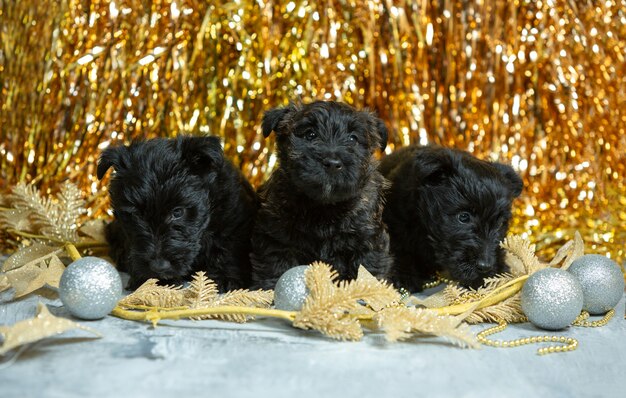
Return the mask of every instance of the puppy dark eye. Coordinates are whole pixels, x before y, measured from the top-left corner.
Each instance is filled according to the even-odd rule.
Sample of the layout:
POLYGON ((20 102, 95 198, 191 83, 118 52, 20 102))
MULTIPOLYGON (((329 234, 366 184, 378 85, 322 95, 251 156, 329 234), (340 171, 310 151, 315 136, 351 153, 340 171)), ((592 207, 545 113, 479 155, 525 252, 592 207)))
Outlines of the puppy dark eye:
POLYGON ((356 134, 350 134, 349 139, 350 142, 352 143, 356 143, 358 142, 358 138, 356 134))
POLYGON ((462 211, 464 212, 460 212, 457 216, 459 222, 465 224, 469 222, 471 217, 470 213, 468 212, 462 211))
POLYGON ((315 140, 314 139, 318 136, 316 132, 312 131, 308 131, 307 133, 306 131, 305 138, 309 141, 315 140))
POLYGON ((180 219, 184 215, 185 211, 185 209, 181 207, 177 207, 172 210, 171 215, 172 220, 180 219))

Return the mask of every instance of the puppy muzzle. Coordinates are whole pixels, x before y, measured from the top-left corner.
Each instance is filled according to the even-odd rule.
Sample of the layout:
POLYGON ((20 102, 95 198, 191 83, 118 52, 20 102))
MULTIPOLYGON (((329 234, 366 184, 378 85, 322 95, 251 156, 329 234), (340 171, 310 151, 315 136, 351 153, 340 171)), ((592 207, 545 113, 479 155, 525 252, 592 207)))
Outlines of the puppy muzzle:
POLYGON ((149 266, 152 271, 156 273, 162 274, 171 271, 172 267, 171 263, 167 260, 163 259, 157 259, 152 261, 151 261, 149 266))

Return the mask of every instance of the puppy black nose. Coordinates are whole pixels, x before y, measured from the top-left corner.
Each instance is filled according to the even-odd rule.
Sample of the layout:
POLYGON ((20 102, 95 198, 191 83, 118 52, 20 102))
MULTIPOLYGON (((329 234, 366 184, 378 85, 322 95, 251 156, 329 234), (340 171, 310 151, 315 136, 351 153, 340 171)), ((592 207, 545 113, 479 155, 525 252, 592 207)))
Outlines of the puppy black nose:
POLYGON ((324 166, 328 169, 333 170, 340 170, 342 167, 342 163, 339 159, 333 158, 324 158, 322 162, 324 166))
POLYGON ((478 271, 482 273, 486 273, 490 271, 492 267, 491 266, 489 262, 483 260, 479 260, 477 263, 477 267, 478 271))
POLYGON ((159 259, 151 261, 150 265, 150 269, 154 272, 159 273, 164 272, 170 270, 171 266, 170 262, 164 259, 159 259))

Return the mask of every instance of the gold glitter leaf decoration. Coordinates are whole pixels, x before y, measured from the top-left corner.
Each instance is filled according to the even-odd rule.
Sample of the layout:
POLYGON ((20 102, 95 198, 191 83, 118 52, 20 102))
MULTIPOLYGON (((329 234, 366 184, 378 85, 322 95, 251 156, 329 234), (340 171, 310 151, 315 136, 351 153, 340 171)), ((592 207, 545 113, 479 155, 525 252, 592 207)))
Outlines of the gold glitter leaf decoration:
MULTIPOLYGON (((216 283, 207 277, 205 272, 199 271, 194 275, 188 288, 183 289, 179 286, 160 286, 157 279, 150 279, 143 284, 134 292, 122 299, 118 305, 122 307, 150 309, 205 309, 226 306, 230 306, 246 308, 269 308, 273 300, 273 291, 251 291, 243 289, 233 290, 220 295, 216 283)), ((210 315, 191 316, 190 319, 198 320, 203 319, 220 319, 242 323, 254 317, 250 315, 240 314, 208 314, 210 315)), ((155 323, 161 318, 156 312, 151 320, 155 323)))
POLYGON ((375 312, 370 307, 381 308, 385 306, 397 304, 400 299, 400 294, 389 284, 375 279, 365 269, 359 270, 359 277, 355 280, 336 283, 337 275, 330 265, 315 261, 306 271, 305 276, 306 284, 309 290, 309 294, 304 303, 300 312, 296 315, 293 326, 304 329, 315 329, 332 338, 343 340, 360 340, 363 334, 357 315, 375 312), (362 304, 367 303, 369 307, 362 304))
POLYGON ((568 242, 562 247, 558 250, 555 256, 551 262, 550 261, 550 266, 555 266, 562 261, 561 269, 567 270, 574 261, 578 258, 584 255, 584 243, 580 234, 578 231, 576 231, 574 240, 568 242))
POLYGON ((477 291, 478 293, 482 293, 494 290, 499 287, 505 284, 515 278, 510 274, 505 273, 501 274, 498 274, 492 277, 488 277, 483 279, 483 284, 477 291))
POLYGON ((208 305, 214 301, 218 294, 218 289, 215 282, 206 277, 206 272, 200 271, 193 275, 193 279, 188 288, 184 290, 186 305, 192 308, 201 308, 208 305))
POLYGON ((479 345, 474 335, 467 324, 463 323, 461 317, 439 315, 434 311, 426 309, 420 309, 398 306, 394 307, 386 308, 375 314, 374 319, 378 325, 385 333, 386 339, 392 342, 408 339, 416 335, 430 335, 442 337, 462 347, 468 347, 475 348, 479 345))
POLYGON ((446 300, 447 304, 453 303, 457 303, 461 302, 464 296, 471 291, 464 288, 457 284, 453 283, 446 286, 439 294, 446 300))
POLYGON ((5 274, 11 286, 15 291, 15 298, 21 297, 31 293, 47 285, 58 289, 60 279, 65 267, 59 258, 55 254, 51 254, 42 258, 30 262, 25 265, 6 272, 5 274))
MULTIPOLYGON (((505 285, 515 284, 521 286, 519 281, 539 270, 551 266, 556 266, 560 263, 569 265, 576 258, 584 253, 584 245, 580 234, 576 233, 573 241, 568 242, 561 247, 552 261, 548 264, 541 262, 534 253, 534 245, 519 236, 513 236, 506 238, 502 245, 506 252, 508 264, 514 267, 514 274, 521 272, 521 275, 504 274, 485 279, 485 283, 478 289, 467 289, 455 284, 448 285, 441 291, 435 294, 436 299, 414 301, 429 308, 435 308, 462 304, 471 305, 485 298, 496 291, 506 287, 505 285), (444 306, 440 305, 442 301, 446 302, 444 306)), ((519 289, 515 293, 489 305, 474 310, 466 318, 467 323, 497 322, 503 320, 511 323, 516 322, 523 322, 526 318, 521 309, 519 289)))
POLYGON ((29 246, 22 247, 10 256, 2 265, 1 270, 5 272, 21 267, 29 263, 42 261, 52 254, 59 254, 62 250, 60 248, 46 245, 36 242, 29 246))
MULTIPOLYGON (((356 279, 358 283, 341 282, 340 286, 346 285, 347 289, 354 288, 363 289, 363 287, 373 286, 381 290, 375 293, 360 298, 363 300, 375 311, 379 311, 393 303, 399 303, 402 298, 401 294, 390 284, 376 279, 365 267, 360 266, 358 270, 356 279)), ((351 294, 359 294, 355 292, 351 294)))
POLYGON ((29 218, 30 210, 22 209, 9 209, 0 211, 0 227, 4 229, 27 230, 31 230, 31 224, 29 218))
POLYGON ((41 196, 37 188, 31 184, 20 183, 15 186, 8 198, 12 208, 22 211, 27 211, 33 233, 37 233, 66 242, 77 242, 76 232, 78 225, 77 221, 84 211, 84 201, 81 197, 81 191, 73 184, 66 182, 60 186, 60 191, 55 199, 41 196))
POLYGON ((415 296, 410 296, 406 302, 407 305, 418 306, 429 308, 443 307, 448 305, 451 301, 448 297, 444 296, 445 288, 424 298, 419 298, 415 296))
POLYGON ((84 236, 94 241, 99 242, 107 242, 105 234, 105 221, 101 219, 95 220, 89 220, 82 224, 78 229, 78 233, 82 236, 84 236))
POLYGON ((94 334, 100 337, 101 335, 93 329, 84 326, 64 318, 57 317, 51 314, 45 305, 39 303, 37 309, 36 317, 18 322, 11 326, 0 326, 0 334, 5 338, 0 348, 0 355, 4 355, 8 352, 20 346, 38 341, 45 338, 59 334, 72 329, 80 329, 94 334))
MULTIPOLYGON (((273 291, 257 290, 259 291, 251 291, 244 289, 232 290, 219 296, 217 286, 214 281, 206 277, 205 272, 201 271, 193 275, 193 280, 188 288, 184 292, 187 306, 192 309, 209 308, 221 306, 231 306, 261 308, 269 308, 273 300, 273 291)), ((213 314, 190 318, 195 320, 206 319, 220 319, 242 323, 254 317, 249 315, 239 314, 213 314)))
POLYGON ((501 245, 502 248, 506 250, 505 260, 511 271, 514 276, 518 276, 532 273, 547 266, 540 261, 535 254, 535 246, 521 236, 519 235, 513 235, 504 239, 501 245))
POLYGON ((465 321, 470 324, 484 323, 487 322, 496 323, 503 320, 509 323, 518 323, 526 321, 526 317, 521 308, 520 295, 516 294, 498 303, 491 306, 476 310, 466 317, 465 321))
MULTIPOLYGON (((272 290, 261 290, 251 291, 244 289, 240 289, 227 292, 215 298, 215 300, 199 308, 206 308, 224 306, 248 307, 253 308, 269 308, 273 301, 274 294, 272 290)), ((253 316, 241 314, 216 314, 218 315, 201 316, 200 319, 206 319, 213 318, 242 323, 254 318, 253 316)))
POLYGON ((164 286, 158 285, 158 279, 149 279, 133 292, 124 298, 117 304, 123 307, 144 306, 167 308, 179 307, 185 305, 185 293, 180 286, 164 286))
POLYGON ((12 287, 6 275, 0 273, 0 292, 2 292, 12 287))

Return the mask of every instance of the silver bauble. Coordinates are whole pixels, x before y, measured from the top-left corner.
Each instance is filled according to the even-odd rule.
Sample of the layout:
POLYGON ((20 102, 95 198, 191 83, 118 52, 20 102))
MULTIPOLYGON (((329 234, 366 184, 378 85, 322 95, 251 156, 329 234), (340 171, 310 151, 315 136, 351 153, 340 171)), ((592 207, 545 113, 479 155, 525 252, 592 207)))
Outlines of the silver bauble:
POLYGON ((299 311, 301 308, 309 292, 305 282, 305 272, 309 267, 305 265, 301 265, 292 268, 286 271, 277 281, 274 291, 274 303, 276 309, 291 311, 299 311))
POLYGON ((594 315, 603 314, 615 307, 623 295, 624 289, 624 276, 618 264, 612 260, 605 256, 594 254, 587 254, 575 260, 567 270, 578 279, 582 287, 584 299, 583 309, 594 315))
POLYGON ((64 271, 59 282, 59 296, 64 305, 72 315, 84 319, 100 319, 107 315, 116 305, 122 296, 122 283, 118 271, 108 262, 102 259, 94 257, 85 257, 72 262, 64 271))
POLYGON ((583 293, 581 285, 573 275, 564 270, 553 268, 547 268, 536 272, 527 279, 521 291, 521 306, 524 313, 535 326, 545 329, 556 330, 564 328, 571 324, 580 313, 583 305, 583 293))

